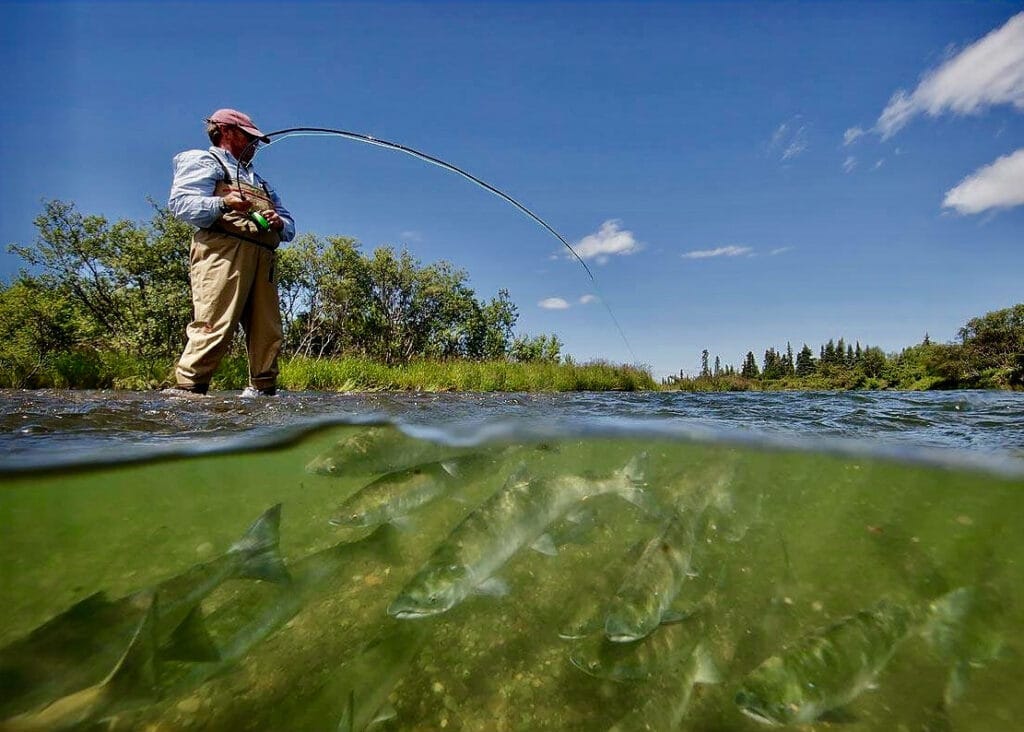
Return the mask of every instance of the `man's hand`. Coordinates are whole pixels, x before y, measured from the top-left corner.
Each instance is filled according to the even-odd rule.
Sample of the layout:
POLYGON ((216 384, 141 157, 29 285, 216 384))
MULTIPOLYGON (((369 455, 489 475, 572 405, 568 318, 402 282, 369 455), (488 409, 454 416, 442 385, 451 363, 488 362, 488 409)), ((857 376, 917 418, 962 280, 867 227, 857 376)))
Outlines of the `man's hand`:
POLYGON ((237 189, 231 189, 229 193, 222 198, 227 207, 235 211, 242 213, 248 212, 252 207, 251 202, 247 199, 243 198, 237 189))
POLYGON ((268 209, 260 212, 270 225, 271 229, 279 232, 283 230, 284 226, 284 221, 277 213, 274 209, 268 209))

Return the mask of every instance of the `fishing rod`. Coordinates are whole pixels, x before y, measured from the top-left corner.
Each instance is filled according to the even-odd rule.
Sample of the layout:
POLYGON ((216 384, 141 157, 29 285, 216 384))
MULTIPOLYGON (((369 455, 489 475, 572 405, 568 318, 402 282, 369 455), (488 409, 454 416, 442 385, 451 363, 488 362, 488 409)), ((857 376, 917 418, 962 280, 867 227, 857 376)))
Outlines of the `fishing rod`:
MULTIPOLYGON (((581 256, 559 232, 520 202, 485 181, 450 163, 410 147, 364 134, 337 129, 320 127, 292 127, 265 133, 264 138, 279 137, 264 145, 268 147, 290 137, 307 136, 336 136, 398 151, 457 174, 509 203, 542 227, 562 243, 583 268, 591 280, 591 286, 604 306, 634 361, 638 360, 625 334, 606 299, 600 291, 593 273, 581 256)), ((242 161, 252 149, 251 156, 255 157, 261 138, 253 138, 238 157, 235 181, 239 180, 242 161)), ((269 223, 257 211, 252 216, 257 225, 269 231, 269 223)), ((245 200, 245 194, 239 189, 240 196, 245 200)))

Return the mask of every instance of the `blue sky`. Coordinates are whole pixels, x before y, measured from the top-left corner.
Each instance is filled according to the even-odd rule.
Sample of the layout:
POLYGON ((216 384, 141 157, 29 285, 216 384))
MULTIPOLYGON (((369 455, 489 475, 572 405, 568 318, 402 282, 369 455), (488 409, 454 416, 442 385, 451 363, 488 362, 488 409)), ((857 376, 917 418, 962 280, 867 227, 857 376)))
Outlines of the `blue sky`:
MULTIPOLYGON (((256 166, 275 184, 303 232, 355 236, 369 250, 383 244, 406 247, 424 263, 445 258, 466 271, 480 298, 507 287, 520 310, 519 329, 534 334, 555 332, 575 358, 649 363, 657 375, 698 370, 702 348, 739 367, 745 351, 818 344, 840 336, 893 351, 922 339, 951 340, 968 318, 1024 300, 1024 3, 582 3, 8 3, 0 31, 0 99, 0 239, 28 244, 43 199, 73 200, 82 212, 142 221, 152 214, 146 197, 166 201, 174 153, 206 144, 202 120, 220 106, 246 110, 265 131, 296 126, 338 127, 401 143, 456 164, 523 202, 583 253, 633 352, 628 349, 581 267, 555 238, 506 203, 450 173, 395 152, 336 138, 293 137, 261 151, 256 166)), ((5 251, 0 257, 0 276, 9 281, 21 262, 5 251)))

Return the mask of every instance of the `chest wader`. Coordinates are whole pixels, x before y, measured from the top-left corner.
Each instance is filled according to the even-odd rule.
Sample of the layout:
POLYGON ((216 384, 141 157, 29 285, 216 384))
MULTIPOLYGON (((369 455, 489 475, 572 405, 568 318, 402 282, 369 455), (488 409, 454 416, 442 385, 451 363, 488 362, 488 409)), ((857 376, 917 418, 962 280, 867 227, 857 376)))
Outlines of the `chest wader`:
MULTIPOLYGON (((250 384, 258 389, 275 387, 278 373, 277 360, 283 336, 275 274, 275 250, 281 241, 277 230, 264 231, 244 214, 229 209, 209 229, 199 229, 194 233, 190 253, 190 273, 194 318, 186 330, 188 341, 176 368, 176 380, 179 387, 204 391, 229 347, 238 324, 243 328, 248 359, 250 384)), ((217 183, 214 194, 224 198, 232 189, 240 189, 256 211, 275 209, 266 186, 253 186, 240 181, 233 185, 228 169, 218 157, 225 178, 217 183)))

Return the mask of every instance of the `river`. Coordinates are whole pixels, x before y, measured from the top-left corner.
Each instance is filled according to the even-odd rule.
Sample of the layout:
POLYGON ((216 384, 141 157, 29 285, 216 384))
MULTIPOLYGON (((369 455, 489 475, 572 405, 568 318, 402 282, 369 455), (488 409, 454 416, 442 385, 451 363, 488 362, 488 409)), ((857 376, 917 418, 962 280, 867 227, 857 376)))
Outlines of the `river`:
POLYGON ((168 399, 154 393, 13 391, 0 393, 0 560, 0 720, 0 729, 55 728, 73 713, 106 729, 363 729, 379 717, 382 729, 549 730, 638 729, 753 730, 772 715, 786 722, 844 719, 845 730, 1009 730, 1024 714, 1024 685, 1016 639, 1024 623, 1018 595, 1024 561, 1024 394, 981 392, 900 393, 584 394, 284 394, 276 399, 244 400, 228 392, 199 400, 168 399), (663 623, 639 641, 609 641, 607 619, 656 547, 674 560, 663 623), (280 554, 291 582, 255 581, 231 563, 254 544, 238 539, 266 511, 280 511, 280 554), (410 497, 426 474, 434 487, 381 526, 338 526, 370 485, 410 497), (804 695, 752 705, 750 689, 768 667, 796 668, 796 656, 810 647, 832 648, 828 669, 806 663, 793 672, 804 695), (422 616, 397 611, 439 560, 449 569, 440 596, 460 582, 471 590, 422 616), (182 641, 185 627, 214 649, 204 655, 182 641), (576 491, 580 501, 558 509, 535 505, 576 491), (884 612, 912 619, 894 636, 884 612), (137 657, 159 674, 127 674, 137 657))

